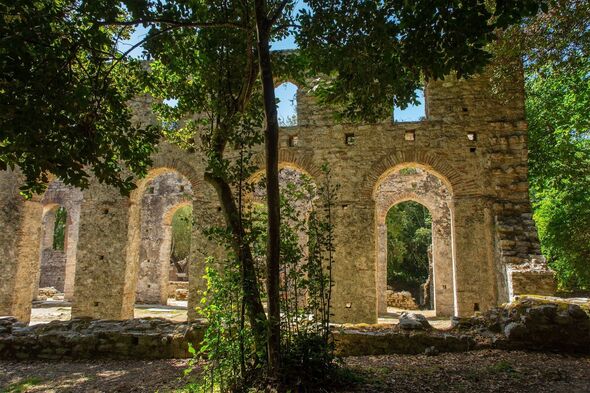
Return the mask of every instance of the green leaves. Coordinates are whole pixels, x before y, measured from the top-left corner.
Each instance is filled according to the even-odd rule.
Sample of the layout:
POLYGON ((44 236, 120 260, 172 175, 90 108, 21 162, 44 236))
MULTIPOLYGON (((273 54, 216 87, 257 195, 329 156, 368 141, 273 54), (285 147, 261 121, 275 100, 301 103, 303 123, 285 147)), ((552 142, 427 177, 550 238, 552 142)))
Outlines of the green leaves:
POLYGON ((526 103, 527 115, 529 122, 529 163, 531 195, 535 212, 534 217, 537 224, 544 254, 548 257, 551 266, 557 271, 560 286, 565 289, 579 289, 590 288, 590 210, 590 126, 590 115, 587 109, 590 105, 590 60, 580 58, 579 69, 566 68, 556 69, 550 66, 541 67, 538 73, 530 74, 526 84, 528 94, 526 103))
POLYGON ((394 206, 389 211, 386 218, 387 230, 387 282, 397 290, 411 290, 415 294, 419 289, 420 284, 424 283, 428 277, 429 273, 428 248, 432 243, 432 222, 430 214, 427 208, 417 202, 405 202, 394 206))
POLYGON ((384 2, 353 0, 331 2, 312 0, 306 2, 309 8, 302 10, 297 19, 302 28, 295 37, 314 74, 324 76, 317 81, 316 93, 321 102, 334 106, 343 117, 351 120, 380 121, 390 116, 393 104, 402 108, 416 101, 415 92, 422 84, 424 79, 439 79, 455 71, 460 78, 479 72, 491 57, 484 47, 496 37, 495 30, 517 22, 523 17, 534 14, 543 1, 498 1, 495 10, 490 9, 484 1, 419 0, 410 2, 401 0, 384 2))
MULTIPOLYGON (((70 185, 86 188, 91 172, 101 182, 115 186, 123 193, 128 193, 133 187, 133 175, 140 176, 146 171, 159 136, 158 130, 150 126, 132 123, 128 101, 138 93, 132 72, 140 65, 136 62, 122 63, 118 57, 115 38, 121 31, 97 26, 90 16, 109 2, 102 2, 91 9, 87 9, 87 2, 41 0, 32 3, 20 1, 0 5, 2 16, 0 23, 1 48, 0 112, 0 160, 5 167, 19 167, 27 178, 22 190, 25 195, 43 191, 48 173, 54 174, 70 185)), ((121 12, 118 8, 106 7, 113 12, 121 12)))

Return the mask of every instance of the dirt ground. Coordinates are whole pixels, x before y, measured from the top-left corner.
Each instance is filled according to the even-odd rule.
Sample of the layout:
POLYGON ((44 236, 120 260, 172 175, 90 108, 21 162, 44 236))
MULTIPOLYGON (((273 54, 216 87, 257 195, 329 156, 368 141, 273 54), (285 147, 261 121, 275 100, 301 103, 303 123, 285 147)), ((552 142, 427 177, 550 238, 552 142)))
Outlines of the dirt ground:
MULTIPOLYGON (((487 350, 474 352, 433 356, 420 355, 416 356, 404 355, 347 358, 344 362, 356 375, 358 382, 343 391, 348 393, 405 392, 482 392, 529 393, 560 392, 575 393, 590 392, 590 357, 574 357, 555 354, 487 350)), ((28 392, 179 392, 191 377, 183 377, 183 371, 187 365, 187 360, 160 360, 156 361, 128 361, 22 362, 0 361, 0 392, 28 392)))

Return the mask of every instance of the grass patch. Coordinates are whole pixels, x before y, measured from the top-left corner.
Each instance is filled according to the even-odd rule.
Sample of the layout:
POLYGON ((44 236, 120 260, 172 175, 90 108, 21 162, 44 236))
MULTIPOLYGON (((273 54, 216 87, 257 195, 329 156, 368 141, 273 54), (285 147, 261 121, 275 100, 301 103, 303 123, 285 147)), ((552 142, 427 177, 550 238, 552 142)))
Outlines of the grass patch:
POLYGON ((0 391, 3 393, 21 393, 25 392, 30 388, 36 385, 38 385, 43 381, 37 377, 30 377, 22 381, 12 384, 5 388, 0 391))
POLYGON ((488 367, 488 371, 492 373, 512 373, 516 372, 513 367, 508 361, 502 360, 488 367))

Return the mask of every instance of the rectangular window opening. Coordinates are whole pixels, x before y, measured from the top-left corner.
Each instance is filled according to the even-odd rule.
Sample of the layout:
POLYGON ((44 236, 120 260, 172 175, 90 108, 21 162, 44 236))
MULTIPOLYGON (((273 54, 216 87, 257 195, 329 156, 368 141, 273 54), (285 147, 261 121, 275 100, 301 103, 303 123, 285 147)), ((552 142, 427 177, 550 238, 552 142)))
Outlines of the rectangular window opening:
POLYGON ((345 144, 349 146, 351 146, 355 144, 356 142, 356 138, 354 133, 346 133, 345 136, 345 144))
POLYGON ((298 135, 291 135, 293 136, 289 136, 288 142, 288 146, 291 147, 295 147, 299 146, 299 139, 298 135))
POLYGON ((415 139, 415 131, 406 131, 405 134, 405 140, 408 141, 414 141, 415 139))

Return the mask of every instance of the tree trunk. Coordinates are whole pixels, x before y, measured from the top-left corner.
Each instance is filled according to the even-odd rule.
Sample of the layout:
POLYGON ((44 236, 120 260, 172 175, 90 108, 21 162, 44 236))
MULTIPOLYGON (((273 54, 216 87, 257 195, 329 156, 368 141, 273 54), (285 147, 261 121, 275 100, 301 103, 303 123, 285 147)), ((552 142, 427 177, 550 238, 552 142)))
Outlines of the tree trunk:
POLYGON ((269 373, 271 377, 278 377, 280 358, 280 303, 279 284, 280 266, 279 262, 280 254, 280 203, 278 173, 278 135, 279 131, 269 43, 271 23, 267 15, 266 0, 255 0, 259 64, 263 89, 263 95, 265 115, 265 145, 266 167, 266 183, 268 218, 267 269, 268 320, 268 336, 267 340, 269 373))
POLYGON ((240 217, 230 186, 221 178, 206 174, 205 176, 207 181, 214 186, 218 194, 227 223, 230 227, 233 235, 232 242, 232 247, 242 265, 243 277, 242 286, 248 318, 252 329, 255 342, 255 348, 257 353, 262 353, 266 345, 266 317, 262 303, 258 286, 254 261, 249 244, 244 240, 245 232, 240 217))

